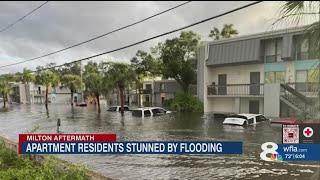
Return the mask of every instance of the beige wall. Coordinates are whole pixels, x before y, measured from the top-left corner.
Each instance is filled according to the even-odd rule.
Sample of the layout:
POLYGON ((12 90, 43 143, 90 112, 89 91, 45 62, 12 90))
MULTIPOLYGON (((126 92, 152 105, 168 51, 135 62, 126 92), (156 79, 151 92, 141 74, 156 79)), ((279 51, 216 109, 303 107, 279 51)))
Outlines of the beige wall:
MULTIPOLYGON (((235 97, 209 97, 211 98, 207 98, 207 106, 205 106, 205 112, 231 112, 238 113, 236 105, 235 97)), ((263 113, 264 111, 264 105, 263 98, 242 98, 244 97, 240 98, 240 111, 239 113, 249 113, 249 101, 252 100, 257 100, 260 102, 259 105, 259 113, 263 113)))
POLYGON ((208 70, 207 85, 213 83, 211 82, 216 82, 217 85, 218 83, 218 75, 221 74, 227 74, 227 84, 250 84, 250 72, 260 72, 260 82, 264 84, 264 68, 263 64, 254 64, 250 65, 240 65, 236 66, 220 67, 210 68, 209 66, 208 70))
POLYGON ((205 112, 233 112, 234 108, 234 98, 216 97, 218 98, 207 98, 207 106, 205 108, 205 112))

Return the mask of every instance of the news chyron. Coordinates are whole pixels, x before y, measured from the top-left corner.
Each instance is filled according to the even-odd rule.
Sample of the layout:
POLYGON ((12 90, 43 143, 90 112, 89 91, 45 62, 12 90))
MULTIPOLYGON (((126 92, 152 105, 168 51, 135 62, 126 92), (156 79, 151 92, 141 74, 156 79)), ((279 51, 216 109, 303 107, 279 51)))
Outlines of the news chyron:
POLYGON ((116 141, 116 134, 19 134, 19 153, 22 154, 242 154, 242 142, 232 141, 234 142, 224 141, 219 141, 215 142, 211 141, 191 142, 155 142, 148 141, 134 142, 120 142, 116 141))
MULTIPOLYGON (((228 154, 239 155, 243 154, 243 142, 239 141, 182 141, 184 142, 170 141, 117 141, 117 137, 116 134, 19 134, 19 148, 18 150, 20 154, 178 154, 176 155, 185 154, 228 154)), ((261 145, 260 159, 266 161, 320 161, 320 133, 320 124, 291 124, 289 125, 282 125, 282 143, 278 144, 274 142, 266 142, 261 145)))

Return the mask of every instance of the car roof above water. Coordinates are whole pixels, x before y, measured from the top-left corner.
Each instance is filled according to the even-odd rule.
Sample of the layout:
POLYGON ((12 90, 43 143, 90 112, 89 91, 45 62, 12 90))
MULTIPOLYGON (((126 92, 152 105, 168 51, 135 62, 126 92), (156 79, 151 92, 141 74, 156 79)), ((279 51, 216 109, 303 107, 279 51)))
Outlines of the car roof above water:
POLYGON ((242 113, 240 114, 234 114, 227 117, 227 118, 231 117, 229 118, 236 117, 241 118, 246 117, 244 118, 249 119, 263 114, 250 114, 242 113))
POLYGON ((133 110, 147 110, 160 109, 164 109, 160 107, 145 107, 143 108, 137 108, 133 110))

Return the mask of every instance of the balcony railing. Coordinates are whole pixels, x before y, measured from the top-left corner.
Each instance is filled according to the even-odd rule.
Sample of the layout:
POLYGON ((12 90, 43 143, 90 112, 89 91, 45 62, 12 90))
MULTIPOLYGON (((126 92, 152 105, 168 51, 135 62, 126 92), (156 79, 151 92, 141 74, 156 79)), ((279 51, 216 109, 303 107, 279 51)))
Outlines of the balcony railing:
POLYGON ((45 91, 30 91, 30 94, 36 96, 40 96, 45 95, 45 91))
POLYGON ((263 84, 229 84, 227 85, 208 85, 207 90, 208 94, 206 95, 263 95, 264 93, 264 89, 263 84))

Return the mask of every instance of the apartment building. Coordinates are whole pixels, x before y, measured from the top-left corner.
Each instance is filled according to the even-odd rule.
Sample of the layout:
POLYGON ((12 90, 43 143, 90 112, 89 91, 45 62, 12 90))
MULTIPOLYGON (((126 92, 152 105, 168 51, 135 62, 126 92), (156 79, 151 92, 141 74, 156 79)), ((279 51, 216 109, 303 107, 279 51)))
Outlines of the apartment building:
POLYGON ((308 38, 303 35, 305 27, 298 27, 244 36, 211 42, 200 46, 198 50, 197 94, 199 99, 204 103, 204 112, 211 112, 246 113, 263 113, 270 117, 286 116, 295 111, 306 111, 304 107, 312 105, 310 103, 317 95, 319 88, 317 84, 319 75, 317 68, 319 65, 319 58, 315 52, 311 51, 310 44, 312 38, 308 38))

